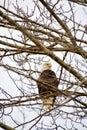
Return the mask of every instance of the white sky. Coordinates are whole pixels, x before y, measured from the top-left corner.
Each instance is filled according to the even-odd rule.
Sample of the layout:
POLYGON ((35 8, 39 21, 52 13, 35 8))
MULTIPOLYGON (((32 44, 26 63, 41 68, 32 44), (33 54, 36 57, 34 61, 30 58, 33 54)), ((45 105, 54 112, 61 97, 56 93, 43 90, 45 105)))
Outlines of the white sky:
MULTIPOLYGON (((6 90, 9 94, 14 95, 19 95, 19 93, 17 89, 10 78, 9 77, 6 71, 2 68, 0 68, 0 87, 6 90)), ((75 18, 78 23, 80 22, 83 25, 87 24, 87 8, 85 7, 83 7, 79 5, 78 4, 76 9, 75 7, 75 18), (86 13, 85 15, 84 11, 85 9, 86 13)), ((39 114, 39 110, 38 109, 35 111, 29 111, 31 110, 30 108, 28 112, 28 109, 22 111, 25 112, 25 116, 27 117, 27 120, 30 120, 37 116, 39 114)), ((33 5, 32 2, 32 0, 28 1, 30 0, 26 0, 26 2, 21 0, 18 0, 19 5, 21 5, 21 7, 26 9, 26 6, 29 5, 29 11, 30 11, 33 5)), ((22 122, 23 120, 21 116, 23 116, 18 112, 20 111, 16 108, 13 109, 15 109, 15 113, 14 111, 12 115, 18 122, 22 122)), ((15 126, 14 125, 10 118, 8 117, 3 118, 5 119, 1 118, 0 121, 4 120, 2 121, 4 122, 5 120, 7 124, 11 126, 15 126)), ((47 125, 49 124, 50 126, 50 121, 52 121, 51 117, 47 116, 47 117, 41 119, 41 121, 43 121, 47 125)), ((60 124, 64 124, 63 120, 59 119, 56 121, 60 126, 60 124)), ((82 126, 75 124, 78 126, 76 127, 80 129, 78 130, 86 130, 85 128, 81 127, 82 126)), ((64 5, 67 10, 67 5, 66 3, 68 2, 62 1, 60 2, 64 2, 64 5)), ((0 0, 0 5, 3 5, 3 1, 5 0, 0 0)), ((9 0, 9 4, 10 2, 15 3, 15 0, 9 0)), ((0 33, 1 34, 2 32, 4 36, 5 33, 7 33, 1 30, 0 33)), ((54 64, 53 67, 53 68, 56 72, 56 69, 54 68, 56 68, 54 64)), ((68 122, 68 126, 71 127, 70 124, 69 120, 68 122)), ((3 98, 2 94, 0 92, 0 97, 3 98)), ((13 74, 12 73, 13 77, 18 76, 14 74, 13 74)), ((9 111, 10 113, 10 109, 7 109, 6 112, 7 112, 9 111)), ((14 9, 12 7, 12 5, 10 9, 14 9)), ((54 113, 50 113, 53 115, 54 117, 54 113)), ((27 128, 26 128, 22 130, 27 130, 27 128)), ((27 126, 29 129, 30 125, 27 126)), ((20 130, 20 128, 16 129, 19 130, 20 130)), ((31 130, 35 130, 34 128, 31 130)), ((32 122, 31 124, 32 127, 32 122)), ((57 129, 60 130, 62 129, 57 129)), ((8 3, 8 0, 7 1, 8 3)), ((55 117, 54 118, 55 120, 55 117)), ((87 124, 87 121, 86 122, 87 124)))

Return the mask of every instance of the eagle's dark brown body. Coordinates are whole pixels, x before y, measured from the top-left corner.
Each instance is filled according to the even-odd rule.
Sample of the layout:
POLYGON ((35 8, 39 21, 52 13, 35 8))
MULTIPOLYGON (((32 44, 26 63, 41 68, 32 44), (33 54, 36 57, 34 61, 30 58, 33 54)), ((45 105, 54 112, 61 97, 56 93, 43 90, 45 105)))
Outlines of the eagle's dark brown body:
POLYGON ((46 105, 47 109, 48 109, 52 108, 50 107, 53 106, 56 96, 56 91, 59 83, 55 73, 54 72, 54 71, 47 69, 49 70, 45 70, 42 72, 41 73, 38 79, 38 81, 39 81, 41 82, 37 82, 39 94, 40 94, 42 101, 43 99, 43 104, 46 105))

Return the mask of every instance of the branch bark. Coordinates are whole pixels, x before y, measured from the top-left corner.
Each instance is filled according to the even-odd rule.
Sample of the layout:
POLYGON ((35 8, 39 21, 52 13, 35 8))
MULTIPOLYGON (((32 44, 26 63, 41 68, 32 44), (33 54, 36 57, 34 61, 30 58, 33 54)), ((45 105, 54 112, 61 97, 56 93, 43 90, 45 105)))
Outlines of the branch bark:
POLYGON ((84 4, 82 5, 87 4, 87 1, 85 0, 77 0, 79 1, 75 0, 70 0, 68 1, 74 2, 78 4, 84 4))
POLYGON ((0 123, 0 127, 4 129, 5 130, 15 130, 15 129, 1 122, 0 123))

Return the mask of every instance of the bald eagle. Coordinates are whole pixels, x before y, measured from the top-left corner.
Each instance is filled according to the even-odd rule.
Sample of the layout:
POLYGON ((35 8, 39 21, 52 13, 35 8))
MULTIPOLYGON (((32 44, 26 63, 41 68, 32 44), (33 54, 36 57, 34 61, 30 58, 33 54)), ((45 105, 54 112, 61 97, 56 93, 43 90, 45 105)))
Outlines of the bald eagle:
POLYGON ((47 111, 51 109, 51 108, 54 104, 56 97, 56 92, 59 82, 54 71, 51 70, 52 64, 49 62, 45 63, 42 65, 42 67, 41 72, 38 79, 37 83, 39 94, 43 102, 43 104, 45 107, 47 111))

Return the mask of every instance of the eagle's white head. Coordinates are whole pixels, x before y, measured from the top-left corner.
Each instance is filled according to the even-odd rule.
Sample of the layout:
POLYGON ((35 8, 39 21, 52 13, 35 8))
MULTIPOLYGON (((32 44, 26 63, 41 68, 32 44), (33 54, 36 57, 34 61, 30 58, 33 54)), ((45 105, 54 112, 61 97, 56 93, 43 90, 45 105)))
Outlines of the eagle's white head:
POLYGON ((51 70, 52 64, 49 62, 47 62, 43 64, 42 67, 41 72, 43 72, 45 70, 51 70))

